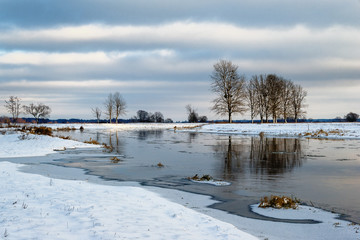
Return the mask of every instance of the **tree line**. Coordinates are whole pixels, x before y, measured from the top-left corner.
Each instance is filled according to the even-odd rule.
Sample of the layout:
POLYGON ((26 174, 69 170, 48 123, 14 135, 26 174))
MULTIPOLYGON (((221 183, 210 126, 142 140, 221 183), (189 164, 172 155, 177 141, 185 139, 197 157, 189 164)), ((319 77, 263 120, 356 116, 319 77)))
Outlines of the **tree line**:
POLYGON ((211 90, 217 95, 213 102, 212 110, 219 115, 227 115, 230 123, 232 122, 232 116, 237 113, 242 114, 249 110, 252 123, 256 117, 260 118, 261 123, 268 122, 271 117, 275 124, 281 117, 286 122, 290 119, 297 121, 300 117, 304 117, 306 112, 305 109, 305 100, 307 93, 300 85, 296 84, 289 80, 275 74, 262 74, 253 76, 248 81, 245 76, 238 73, 238 66, 229 61, 221 60, 214 65, 214 69, 210 79, 212 79, 211 90))
MULTIPOLYGON (((100 123, 102 112, 106 115, 110 124, 114 119, 117 124, 119 121, 119 117, 126 114, 126 106, 127 108, 126 102, 122 96, 119 92, 115 92, 114 94, 110 93, 107 97, 104 103, 104 110, 98 107, 92 108, 92 112, 94 117, 96 117, 98 123, 100 123)), ((169 118, 165 119, 163 114, 160 112, 151 113, 144 110, 138 110, 137 115, 131 118, 131 122, 141 122, 170 123, 174 122, 169 118)))
POLYGON ((37 103, 39 104, 32 103, 28 105, 22 105, 21 103, 21 99, 16 96, 10 96, 8 100, 5 100, 5 107, 7 111, 11 114, 12 118, 12 122, 16 123, 18 121, 20 114, 25 114, 30 115, 35 118, 36 123, 40 123, 39 122, 40 119, 49 117, 51 112, 51 108, 48 106, 42 103, 37 103))

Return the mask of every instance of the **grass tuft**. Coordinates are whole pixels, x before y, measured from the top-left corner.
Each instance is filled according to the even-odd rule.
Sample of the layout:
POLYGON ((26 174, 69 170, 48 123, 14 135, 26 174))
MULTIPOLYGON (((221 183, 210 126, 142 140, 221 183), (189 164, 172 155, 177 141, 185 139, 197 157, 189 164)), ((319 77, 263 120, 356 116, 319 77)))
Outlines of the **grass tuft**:
POLYGON ((84 141, 84 143, 92 144, 96 145, 100 145, 101 144, 97 141, 90 138, 90 140, 88 141, 84 141))
POLYGON ((190 180, 199 181, 207 181, 214 180, 212 179, 214 178, 209 175, 203 175, 201 178, 197 175, 199 174, 196 174, 192 177, 187 178, 190 180))
POLYGON ((111 158, 110 159, 112 163, 117 163, 121 161, 120 159, 115 156, 111 158))
POLYGON ((157 165, 157 167, 161 168, 165 167, 160 161, 157 165))
POLYGON ((279 209, 283 208, 288 209, 290 208, 295 209, 298 207, 299 200, 295 198, 295 199, 290 198, 292 197, 282 196, 283 197, 277 196, 273 196, 273 195, 269 198, 270 197, 266 197, 262 198, 260 203, 258 207, 263 208, 270 208, 268 207, 279 209))

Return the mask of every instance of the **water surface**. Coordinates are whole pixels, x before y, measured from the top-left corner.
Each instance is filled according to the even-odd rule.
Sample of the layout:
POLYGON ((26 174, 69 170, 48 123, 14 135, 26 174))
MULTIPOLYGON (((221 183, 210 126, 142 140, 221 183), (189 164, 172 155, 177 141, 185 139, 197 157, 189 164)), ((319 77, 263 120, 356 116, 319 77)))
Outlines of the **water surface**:
POLYGON ((259 202, 261 197, 273 195, 286 195, 295 197, 308 204, 347 215, 347 219, 360 223, 360 192, 357 185, 360 181, 360 140, 327 140, 296 138, 271 138, 256 136, 225 135, 177 132, 166 130, 127 131, 115 132, 87 130, 83 132, 76 131, 67 133, 58 133, 62 135, 69 135, 73 138, 82 141, 93 139, 113 147, 113 151, 107 150, 101 155, 91 155, 68 158, 64 152, 57 160, 57 164, 70 167, 77 167, 86 169, 89 173, 107 179, 126 181, 136 181, 146 185, 178 189, 191 192, 211 195, 223 202, 213 207, 244 216, 257 217, 248 210, 248 205, 259 202), (196 175, 208 174, 217 179, 231 182, 230 186, 217 187, 206 184, 193 183, 186 178, 196 175), (118 160, 110 160, 115 155, 118 160), (165 167, 157 167, 159 162, 165 167))

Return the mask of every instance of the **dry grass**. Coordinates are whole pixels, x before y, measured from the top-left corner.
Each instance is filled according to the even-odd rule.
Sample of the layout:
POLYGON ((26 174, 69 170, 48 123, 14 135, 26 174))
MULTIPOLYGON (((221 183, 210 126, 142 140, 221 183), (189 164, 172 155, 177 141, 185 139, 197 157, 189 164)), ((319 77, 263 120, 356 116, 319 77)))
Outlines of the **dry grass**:
POLYGON ((157 165, 157 167, 161 168, 165 167, 160 161, 157 165))
POLYGON ((57 136, 60 138, 66 140, 71 140, 70 136, 57 136))
POLYGON ((96 145, 100 145, 101 144, 97 141, 90 138, 90 140, 88 141, 84 141, 84 143, 92 144, 96 145))
POLYGON ((117 163, 121 161, 120 159, 115 156, 111 158, 110 159, 112 163, 117 163))
POLYGON ((114 148, 110 145, 106 145, 108 144, 104 143, 102 144, 104 148, 110 151, 114 150, 112 149, 114 148))
POLYGON ((52 136, 52 128, 42 126, 40 127, 24 127, 20 129, 21 132, 33 134, 40 135, 45 135, 52 136))
POLYGON ((272 196, 269 198, 270 197, 266 197, 262 198, 260 203, 258 207, 263 208, 270 208, 268 207, 279 209, 283 208, 288 209, 290 208, 295 209, 298 207, 299 200, 295 199, 290 198, 292 197, 282 196, 283 197, 277 196, 272 196))
POLYGON ((190 126, 186 126, 180 127, 174 126, 174 130, 190 129, 193 129, 201 127, 207 124, 198 124, 200 125, 190 126))
POLYGON ((75 127, 69 128, 71 127, 65 127, 61 128, 57 128, 56 131, 74 131, 77 129, 75 127))
POLYGON ((199 174, 196 174, 192 177, 187 178, 190 180, 199 181, 207 181, 214 180, 212 179, 214 178, 209 175, 203 175, 201 178, 197 175, 199 174))
POLYGON ((321 129, 314 132, 307 132, 303 134, 300 133, 299 136, 310 137, 317 137, 326 136, 326 137, 330 135, 335 135, 344 136, 344 131, 337 129, 332 130, 328 131, 326 131, 322 129, 321 129))

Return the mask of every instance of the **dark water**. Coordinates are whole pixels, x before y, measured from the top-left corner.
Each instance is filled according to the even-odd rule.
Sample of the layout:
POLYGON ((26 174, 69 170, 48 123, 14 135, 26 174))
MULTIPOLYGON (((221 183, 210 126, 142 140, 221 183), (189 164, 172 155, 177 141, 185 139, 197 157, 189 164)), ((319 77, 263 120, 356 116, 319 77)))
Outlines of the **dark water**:
POLYGON ((58 165, 83 168, 93 174, 108 179, 116 179, 126 181, 135 181, 148 185, 171 188, 192 192, 211 195, 224 202, 213 207, 244 216, 255 217, 248 210, 248 205, 259 202, 261 197, 272 195, 286 195, 295 197, 308 204, 347 215, 347 219, 360 223, 360 140, 331 140, 284 138, 270 138, 255 136, 222 135, 178 132, 157 130, 153 131, 98 132, 87 130, 83 132, 76 131, 67 133, 59 133, 59 135, 69 135, 73 138, 82 141, 93 139, 114 147, 113 151, 106 150, 102 155, 92 155, 67 158, 65 151, 57 161, 58 165), (186 179, 195 175, 210 174, 213 178, 231 182, 230 186, 217 187, 206 184, 193 183, 186 179), (110 161, 111 156, 116 156, 120 161, 110 161), (158 163, 162 163, 165 167, 157 167, 158 163))

